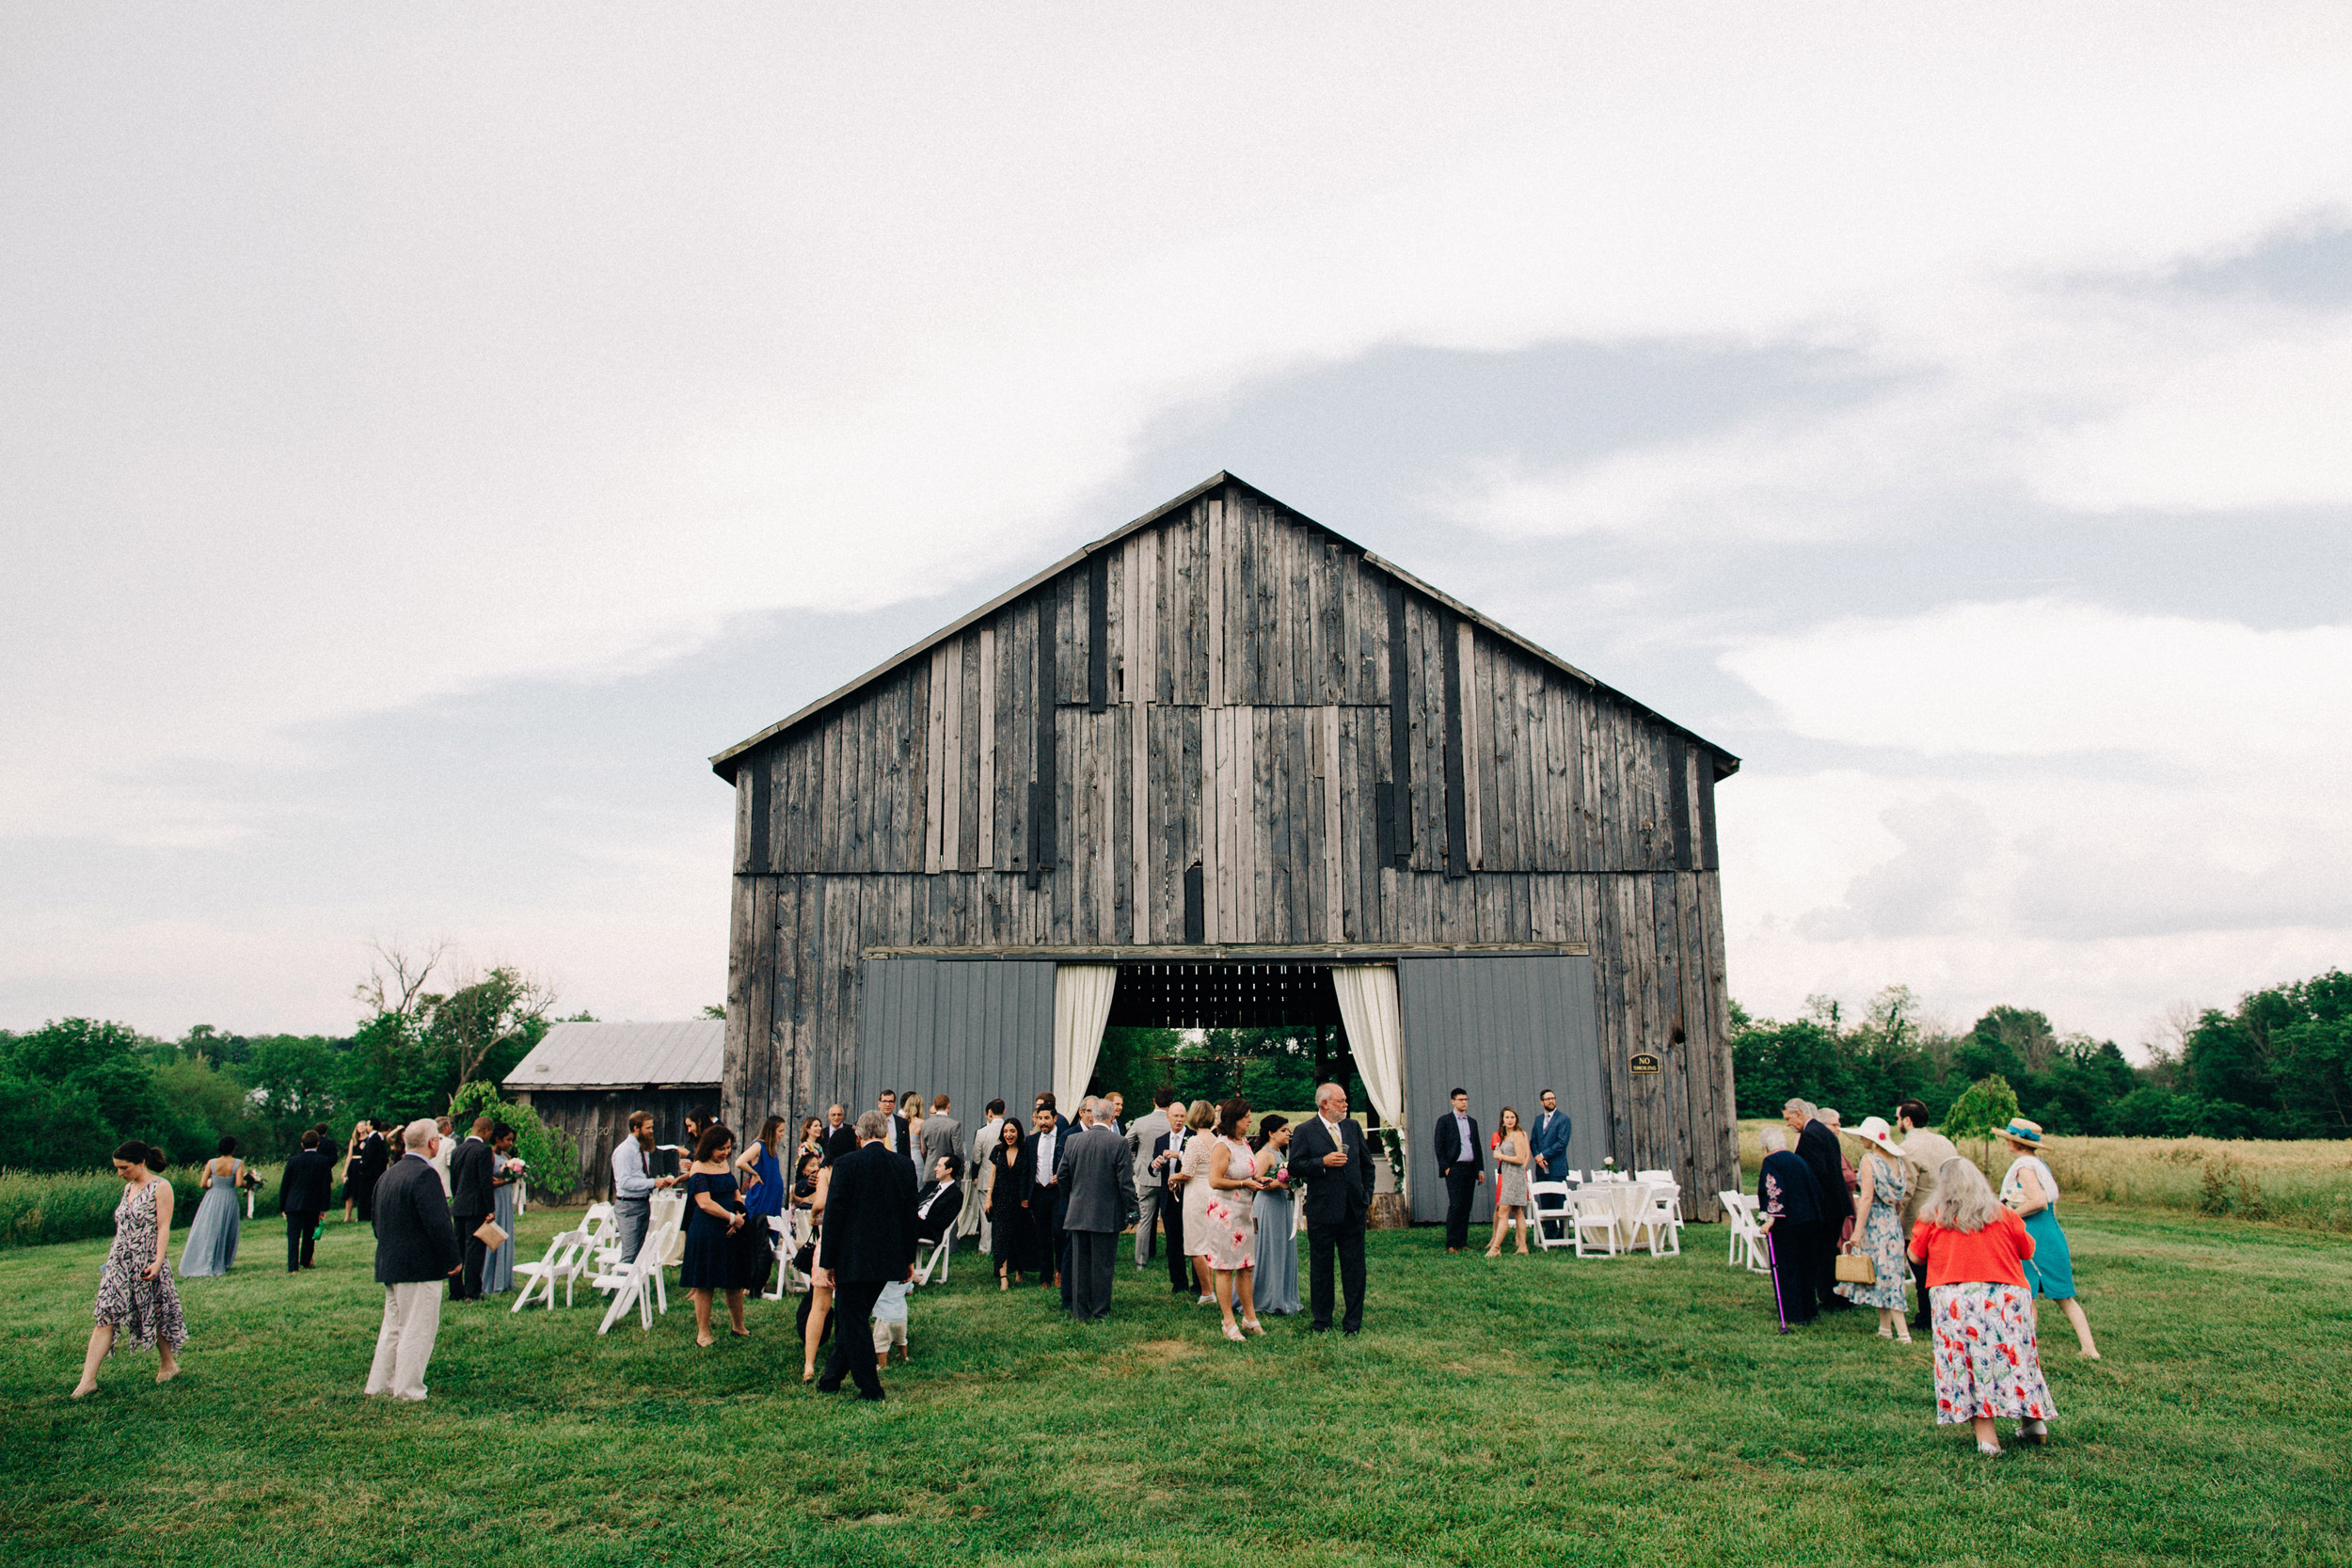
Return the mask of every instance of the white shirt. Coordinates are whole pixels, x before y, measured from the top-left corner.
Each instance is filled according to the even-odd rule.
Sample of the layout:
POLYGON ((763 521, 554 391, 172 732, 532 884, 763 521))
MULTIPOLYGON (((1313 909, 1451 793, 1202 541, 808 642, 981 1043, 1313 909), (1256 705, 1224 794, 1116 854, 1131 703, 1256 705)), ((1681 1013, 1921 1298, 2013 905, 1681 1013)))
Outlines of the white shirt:
POLYGON ((1054 1166, 1059 1133, 1058 1128, 1036 1134, 1036 1180, 1041 1184, 1054 1184, 1054 1166))
POLYGON ((1340 1124, 1329 1119, 1318 1117, 1326 1128, 1331 1139, 1335 1149, 1345 1153, 1345 1147, 1340 1124))

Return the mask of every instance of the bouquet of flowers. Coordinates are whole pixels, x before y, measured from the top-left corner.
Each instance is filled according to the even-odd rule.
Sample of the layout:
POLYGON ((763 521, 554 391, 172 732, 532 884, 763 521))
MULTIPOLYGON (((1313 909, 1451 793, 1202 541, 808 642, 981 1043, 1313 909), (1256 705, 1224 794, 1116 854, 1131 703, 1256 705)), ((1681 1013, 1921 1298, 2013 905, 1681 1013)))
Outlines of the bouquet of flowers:
POLYGON ((1270 1172, 1268 1179, 1278 1191, 1287 1192, 1291 1185, 1291 1175, 1289 1163, 1286 1153, 1279 1156, 1277 1164, 1270 1172))

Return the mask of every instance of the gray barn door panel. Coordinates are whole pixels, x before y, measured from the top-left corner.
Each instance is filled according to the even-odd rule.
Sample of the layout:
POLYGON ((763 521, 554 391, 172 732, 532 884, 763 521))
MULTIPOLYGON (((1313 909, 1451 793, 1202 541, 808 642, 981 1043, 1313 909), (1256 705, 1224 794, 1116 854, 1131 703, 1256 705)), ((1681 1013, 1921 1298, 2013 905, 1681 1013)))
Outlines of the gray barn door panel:
POLYGON ((977 1131, 987 1101, 1000 1098, 1025 1121, 1035 1094, 1053 1085, 1054 963, 1018 960, 957 961, 917 958, 893 958, 863 960, 864 1004, 855 1101, 850 1115, 872 1108, 882 1090, 917 1090, 928 1100, 945 1092, 954 1101, 952 1114, 970 1132, 977 1131))
MULTIPOLYGON (((1465 1087, 1483 1139, 1493 1135, 1502 1105, 1512 1104, 1532 1129, 1542 1089, 1552 1088, 1572 1121, 1569 1165, 1588 1169, 1608 1154, 1610 1120, 1598 1031, 1595 964, 1589 957, 1491 956, 1399 959, 1398 964, 1410 1182, 1416 1221, 1442 1222, 1447 1196, 1438 1176, 1432 1133, 1453 1086, 1465 1087)), ((1492 1159, 1473 1212, 1477 1221, 1491 1221, 1492 1159)))

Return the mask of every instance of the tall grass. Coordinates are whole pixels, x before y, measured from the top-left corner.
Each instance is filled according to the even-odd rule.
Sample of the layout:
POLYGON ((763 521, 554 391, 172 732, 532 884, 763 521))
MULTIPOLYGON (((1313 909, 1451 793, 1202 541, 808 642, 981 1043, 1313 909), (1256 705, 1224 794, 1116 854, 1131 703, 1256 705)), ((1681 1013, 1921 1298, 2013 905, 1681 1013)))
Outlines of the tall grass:
MULTIPOLYGON (((2291 1141, 2074 1137, 2052 1138, 2042 1152, 2060 1186, 2061 1201, 2068 1197, 2212 1215, 2279 1222, 2312 1229, 2352 1232, 2352 1141, 2298 1140, 2291 1141)), ((2005 1144, 1964 1141, 1958 1147, 1997 1184, 2012 1157, 2005 1144)), ((1760 1163, 1759 1132, 1775 1122, 1759 1120, 1740 1124, 1740 1159, 1750 1179, 1760 1163)), ((1851 1159, 1860 1146, 1849 1138, 1846 1148, 1851 1159)))
MULTIPOLYGON (((32 1173, 0 1171, 0 1249, 112 1236, 114 1212, 122 1195, 122 1181, 110 1171, 87 1173, 32 1173)), ((174 1189, 173 1227, 178 1230, 190 1223, 205 1186, 200 1164, 166 1173, 174 1189)), ((276 1213, 280 1165, 254 1167, 264 1182, 255 1196, 254 1214, 276 1213)))

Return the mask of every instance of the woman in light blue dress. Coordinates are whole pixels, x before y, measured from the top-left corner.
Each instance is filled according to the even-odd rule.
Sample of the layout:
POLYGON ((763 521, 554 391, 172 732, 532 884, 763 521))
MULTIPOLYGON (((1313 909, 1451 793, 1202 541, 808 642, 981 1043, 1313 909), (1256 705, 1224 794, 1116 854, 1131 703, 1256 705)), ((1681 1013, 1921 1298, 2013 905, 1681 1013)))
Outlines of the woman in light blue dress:
POLYGON ((216 1154, 205 1166, 205 1192, 193 1219, 177 1273, 183 1278, 224 1275, 233 1264, 242 1229, 238 1193, 246 1179, 246 1168, 237 1155, 239 1141, 231 1135, 220 1138, 216 1154))
POLYGON ((1256 1194, 1253 1206, 1256 1233, 1254 1300, 1258 1312, 1273 1315, 1295 1315, 1302 1310, 1298 1286, 1298 1250, 1295 1228, 1295 1196, 1288 1183, 1287 1151, 1293 1130, 1279 1115, 1268 1115, 1261 1124, 1255 1164, 1258 1176, 1276 1184, 1256 1194))
POLYGON ((521 1179, 511 1164, 516 1139, 515 1130, 501 1121, 493 1126, 492 1150, 497 1162, 493 1186, 495 1212, 492 1217, 507 1237, 499 1247, 485 1254, 481 1287, 485 1294, 501 1293, 511 1290, 515 1263, 516 1182, 521 1179))
POLYGON ((2033 1256, 2023 1265, 2033 1294, 2058 1301, 2077 1334, 2080 1353, 2086 1360, 2101 1358, 2077 1295, 2068 1243, 2055 1212, 2059 1189, 2049 1165, 2039 1155, 2043 1134, 2039 1124, 2019 1117, 1996 1133, 2019 1157, 2006 1172, 1998 1193, 2000 1201, 2022 1217, 2034 1243, 2033 1256))

